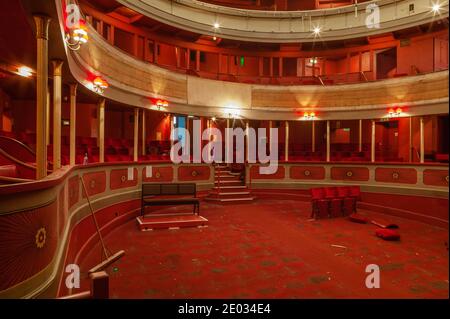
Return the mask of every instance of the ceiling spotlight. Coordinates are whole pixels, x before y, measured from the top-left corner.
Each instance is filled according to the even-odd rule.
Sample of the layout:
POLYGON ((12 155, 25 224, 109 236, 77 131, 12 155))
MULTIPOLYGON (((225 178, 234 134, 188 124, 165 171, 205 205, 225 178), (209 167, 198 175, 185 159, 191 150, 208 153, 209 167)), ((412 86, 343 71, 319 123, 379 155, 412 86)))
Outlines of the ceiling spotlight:
POLYGON ((441 8, 441 4, 438 3, 434 3, 431 8, 433 13, 436 14, 438 14, 439 13, 441 8))
POLYGON ((216 121, 216 117, 212 117, 211 119, 214 123, 216 121))
POLYGON ((23 66, 21 68, 20 66, 17 70, 18 75, 25 77, 30 77, 32 75, 32 71, 29 67, 23 66))
POLYGON ((218 22, 215 22, 213 26, 215 30, 216 29, 219 29, 220 25, 218 22))
POLYGON ((313 32, 315 36, 316 34, 316 36, 320 34, 321 30, 322 29, 318 26, 317 26, 313 28, 313 32))
POLYGON ((213 36, 213 40, 216 41, 217 39, 217 37, 215 36, 213 36))

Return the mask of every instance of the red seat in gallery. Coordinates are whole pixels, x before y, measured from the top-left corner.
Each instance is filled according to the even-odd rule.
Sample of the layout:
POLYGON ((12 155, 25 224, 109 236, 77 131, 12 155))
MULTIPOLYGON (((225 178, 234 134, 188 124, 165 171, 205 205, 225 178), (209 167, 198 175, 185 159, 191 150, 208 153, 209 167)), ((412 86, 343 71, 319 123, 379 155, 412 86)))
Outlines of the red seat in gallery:
POLYGON ((315 219, 329 217, 329 204, 330 200, 326 198, 325 197, 325 193, 323 188, 313 188, 309 191, 311 192, 312 204, 312 212, 311 217, 317 218, 315 219))
POLYGON ((7 177, 14 177, 12 178, 18 177, 18 174, 16 165, 1 165, 0 168, 0 176, 7 177))
POLYGON ((338 198, 337 188, 335 187, 325 187, 325 198, 329 200, 330 202, 330 206, 329 213, 330 217, 337 217, 342 216, 342 198, 338 198))
POLYGON ((355 202, 356 204, 356 198, 350 196, 350 188, 345 186, 341 187, 338 187, 337 192, 338 190, 338 197, 342 199, 342 212, 344 216, 348 216, 349 215, 355 211, 356 207, 355 202))

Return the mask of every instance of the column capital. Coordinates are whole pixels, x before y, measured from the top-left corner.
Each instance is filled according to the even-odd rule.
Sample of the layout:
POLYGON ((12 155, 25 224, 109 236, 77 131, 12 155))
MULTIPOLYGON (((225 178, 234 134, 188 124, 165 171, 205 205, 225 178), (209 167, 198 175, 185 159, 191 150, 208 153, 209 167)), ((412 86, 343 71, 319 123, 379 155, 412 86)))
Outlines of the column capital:
POLYGON ((105 106, 106 99, 104 98, 100 98, 98 101, 98 105, 101 106, 105 106))
POLYGON ((78 83, 71 83, 70 86, 70 94, 71 96, 75 96, 77 95, 77 91, 78 83))
POLYGON ((51 61, 53 66, 53 76, 61 76, 62 74, 62 66, 64 62, 63 60, 55 59, 51 61))
POLYGON ((43 39, 48 40, 48 30, 51 18, 48 16, 41 14, 35 14, 34 13, 33 18, 35 22, 36 30, 36 39, 43 39))

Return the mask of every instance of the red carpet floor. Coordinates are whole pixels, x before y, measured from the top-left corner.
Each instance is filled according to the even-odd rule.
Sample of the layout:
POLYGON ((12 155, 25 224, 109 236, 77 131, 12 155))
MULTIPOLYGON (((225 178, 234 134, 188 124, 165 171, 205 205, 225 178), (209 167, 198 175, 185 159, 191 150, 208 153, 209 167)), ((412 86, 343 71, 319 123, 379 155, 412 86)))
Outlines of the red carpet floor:
MULTIPOLYGON (((389 221, 397 223, 402 237, 400 242, 387 242, 374 236, 376 226, 355 224, 343 218, 309 221, 310 203, 288 200, 266 200, 260 199, 251 204, 221 206, 205 202, 201 204, 201 214, 210 220, 207 228, 189 228, 173 230, 138 231, 135 219, 115 229, 104 239, 112 253, 123 248, 127 254, 109 269, 111 298, 448 298, 449 289, 448 276, 448 251, 445 245, 448 240, 448 231, 421 223, 396 217, 388 217, 389 221), (381 270, 381 289, 368 289, 365 285, 367 264, 378 264, 381 270), (330 246, 341 245, 348 249, 330 246)), ((100 245, 91 251, 82 262, 81 269, 83 273, 82 290, 89 287, 86 271, 100 261, 100 245)), ((385 215, 367 212, 370 216, 386 219, 385 215)))

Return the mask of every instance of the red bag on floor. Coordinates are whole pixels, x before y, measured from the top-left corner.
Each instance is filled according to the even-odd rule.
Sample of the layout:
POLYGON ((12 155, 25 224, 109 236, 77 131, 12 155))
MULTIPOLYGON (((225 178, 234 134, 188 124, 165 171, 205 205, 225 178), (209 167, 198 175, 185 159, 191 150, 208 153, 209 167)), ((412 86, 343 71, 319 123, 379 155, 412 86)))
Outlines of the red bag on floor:
POLYGON ((375 231, 376 236, 381 238, 385 240, 399 240, 400 238, 400 234, 396 232, 397 231, 390 229, 380 228, 375 231))

